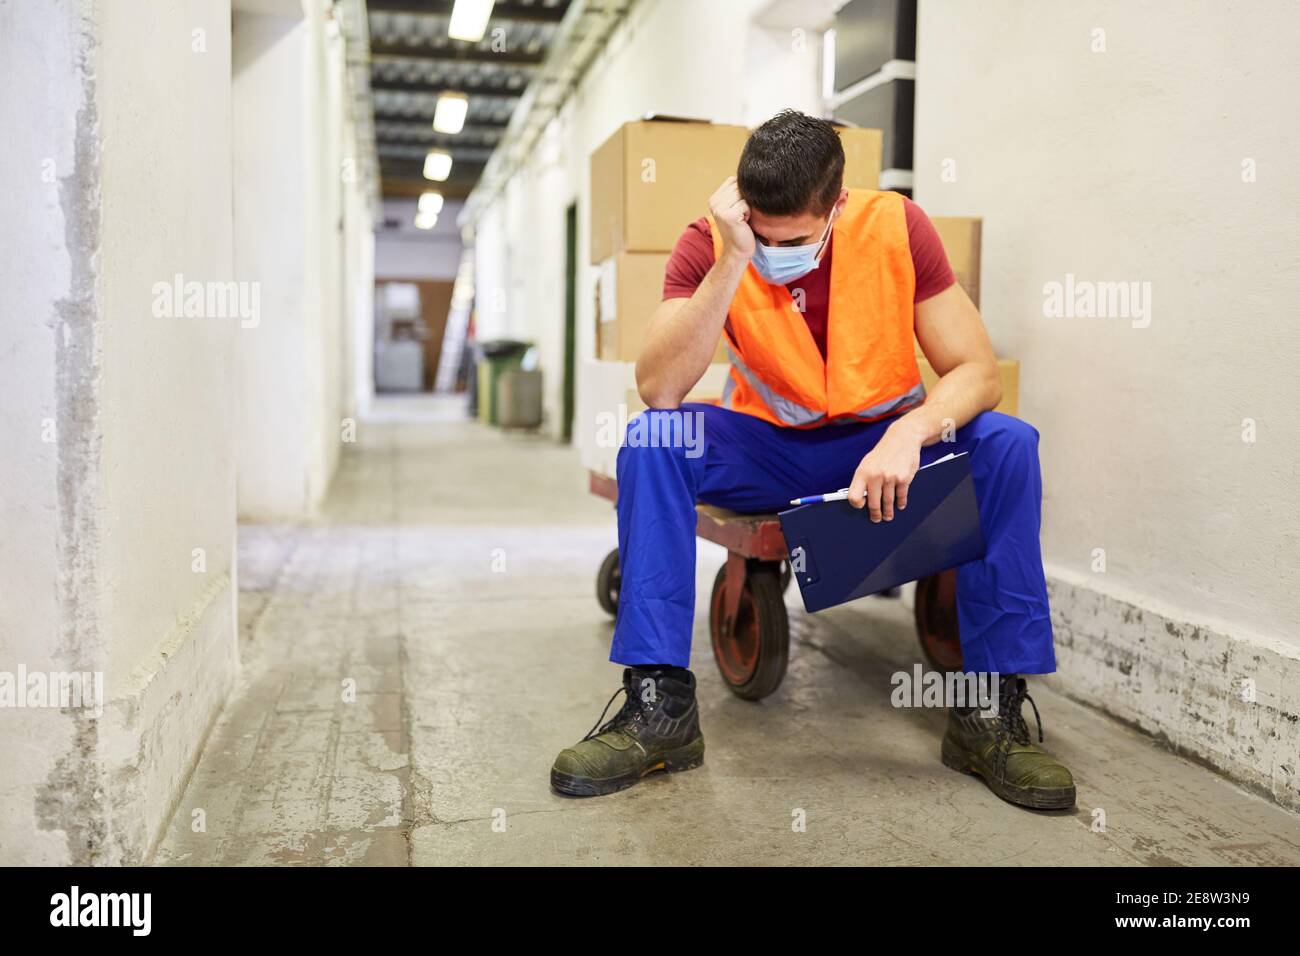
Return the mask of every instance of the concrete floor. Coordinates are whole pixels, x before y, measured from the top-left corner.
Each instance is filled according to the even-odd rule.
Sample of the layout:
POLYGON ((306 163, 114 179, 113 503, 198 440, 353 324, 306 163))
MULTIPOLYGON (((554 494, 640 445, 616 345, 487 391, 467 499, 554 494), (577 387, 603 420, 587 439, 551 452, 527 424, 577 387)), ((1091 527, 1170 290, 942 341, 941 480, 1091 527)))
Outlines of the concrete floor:
MULTIPOLYGON (((697 614, 694 660, 708 750, 703 769, 649 780, 613 797, 573 801, 550 792, 547 772, 556 753, 585 734, 620 681, 620 669, 606 661, 612 625, 593 596, 595 568, 616 541, 612 509, 589 495, 574 451, 537 438, 497 433, 468 423, 446 402, 416 399, 384 403, 345 456, 321 519, 303 526, 242 526, 239 550, 241 649, 245 668, 154 859, 162 864, 1102 864, 1300 864, 1300 818, 1162 749, 1150 740, 1032 681, 1050 747, 1074 770, 1080 795, 1077 811, 1037 815, 1002 803, 976 780, 947 770, 937 759, 944 714, 889 706, 890 675, 919 659, 910 617, 898 600, 872 599, 809 618, 791 590, 792 649, 789 673, 780 692, 755 705, 727 692, 712 662, 704 614, 697 614)), ((701 544, 698 590, 707 595, 723 553, 701 544)))

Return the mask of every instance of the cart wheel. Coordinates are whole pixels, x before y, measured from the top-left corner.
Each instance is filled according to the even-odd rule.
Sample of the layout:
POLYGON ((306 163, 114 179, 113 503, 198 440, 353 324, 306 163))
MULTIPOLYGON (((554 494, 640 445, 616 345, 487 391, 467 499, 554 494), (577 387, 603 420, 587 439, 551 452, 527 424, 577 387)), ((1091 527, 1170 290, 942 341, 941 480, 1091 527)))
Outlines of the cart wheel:
POLYGON ((621 585, 621 576, 618 550, 614 549, 604 559, 597 574, 596 589, 596 596, 600 607, 613 616, 617 616, 618 607, 621 585))
POLYGON ((734 620, 729 628, 725 626, 726 564, 718 573, 713 590, 710 609, 710 629, 714 656, 724 681, 737 696, 747 700, 760 700, 775 691, 780 685, 786 672, 789 648, 789 627, 778 568, 775 562, 747 562, 743 588, 734 620))
POLYGON ((949 569, 918 581, 915 598, 915 622, 922 652, 930 666, 937 670, 947 672, 960 671, 963 665, 956 605, 956 570, 949 569))

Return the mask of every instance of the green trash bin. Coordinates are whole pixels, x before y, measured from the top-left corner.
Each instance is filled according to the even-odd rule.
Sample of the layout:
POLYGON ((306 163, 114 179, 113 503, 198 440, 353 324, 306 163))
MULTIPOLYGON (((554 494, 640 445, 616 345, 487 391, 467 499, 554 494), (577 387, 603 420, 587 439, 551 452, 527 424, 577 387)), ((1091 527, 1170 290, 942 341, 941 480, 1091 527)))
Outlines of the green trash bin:
POLYGON ((494 426, 499 424, 499 411, 497 403, 497 384, 502 372, 520 369, 524 355, 532 345, 526 342, 502 339, 480 343, 481 356, 477 372, 478 417, 481 422, 494 426))

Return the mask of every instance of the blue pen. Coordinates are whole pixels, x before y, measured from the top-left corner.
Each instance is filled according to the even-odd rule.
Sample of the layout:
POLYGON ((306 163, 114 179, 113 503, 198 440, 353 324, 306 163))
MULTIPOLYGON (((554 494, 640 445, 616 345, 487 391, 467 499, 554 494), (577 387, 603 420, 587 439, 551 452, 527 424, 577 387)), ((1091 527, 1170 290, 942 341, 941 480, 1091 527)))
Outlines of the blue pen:
POLYGON ((832 493, 802 497, 800 498, 792 499, 790 503, 795 506, 799 505, 844 500, 848 498, 849 488, 844 488, 832 493))

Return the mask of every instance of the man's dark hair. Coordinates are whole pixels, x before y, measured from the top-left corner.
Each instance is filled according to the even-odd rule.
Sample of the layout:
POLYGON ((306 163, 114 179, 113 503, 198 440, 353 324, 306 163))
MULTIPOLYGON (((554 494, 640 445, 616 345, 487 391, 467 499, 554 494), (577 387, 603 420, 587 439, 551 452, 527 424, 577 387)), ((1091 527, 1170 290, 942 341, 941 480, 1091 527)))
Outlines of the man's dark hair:
POLYGON ((744 147, 737 173, 738 188, 745 201, 755 210, 766 215, 781 216, 811 212, 819 216, 825 215, 836 201, 842 185, 845 157, 839 135, 831 123, 794 110, 783 110, 754 130, 744 147))

